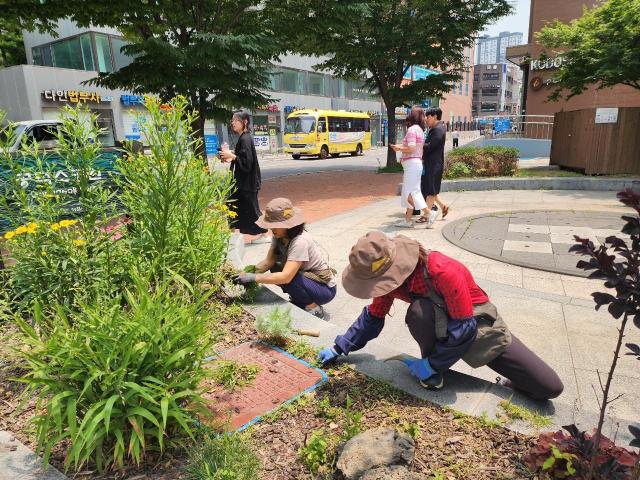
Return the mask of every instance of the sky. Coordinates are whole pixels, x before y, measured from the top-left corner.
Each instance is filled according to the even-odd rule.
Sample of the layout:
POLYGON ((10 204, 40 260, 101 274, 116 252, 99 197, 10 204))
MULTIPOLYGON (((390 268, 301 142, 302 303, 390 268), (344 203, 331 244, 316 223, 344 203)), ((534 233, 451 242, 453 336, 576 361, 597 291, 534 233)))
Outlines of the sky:
POLYGON ((527 43, 528 35, 529 18, 530 8, 530 0, 513 0, 512 4, 514 7, 514 12, 511 16, 504 17, 493 24, 487 27, 483 33, 492 36, 497 36, 501 31, 520 32, 524 34, 523 39, 523 43, 527 43))

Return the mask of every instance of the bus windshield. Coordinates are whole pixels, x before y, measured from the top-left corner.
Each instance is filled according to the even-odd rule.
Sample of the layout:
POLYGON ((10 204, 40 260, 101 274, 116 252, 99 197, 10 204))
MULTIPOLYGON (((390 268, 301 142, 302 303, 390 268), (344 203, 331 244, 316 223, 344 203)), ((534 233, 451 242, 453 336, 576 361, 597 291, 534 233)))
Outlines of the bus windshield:
POLYGON ((291 117, 286 120, 285 133, 289 134, 294 133, 302 133, 306 134, 310 133, 315 132, 316 128, 316 121, 315 117, 311 116, 298 116, 294 117, 291 117))

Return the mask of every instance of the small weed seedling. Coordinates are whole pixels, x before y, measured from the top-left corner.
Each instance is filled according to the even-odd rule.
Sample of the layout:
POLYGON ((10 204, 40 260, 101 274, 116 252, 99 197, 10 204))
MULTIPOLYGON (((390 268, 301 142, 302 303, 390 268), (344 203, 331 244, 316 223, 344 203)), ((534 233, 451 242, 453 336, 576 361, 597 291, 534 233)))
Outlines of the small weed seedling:
POLYGON ((344 416, 343 433, 340 440, 347 441, 357 435, 361 432, 361 422, 363 414, 361 411, 354 410, 352 409, 353 401, 349 395, 346 396, 346 405, 344 411, 344 416))
POLYGON ((226 434, 219 436, 205 434, 197 443, 196 447, 190 450, 188 465, 185 468, 188 480, 258 480, 261 468, 261 463, 253 452, 245 435, 233 434, 226 434))
POLYGON ((299 455, 303 463, 313 475, 317 475, 318 472, 329 464, 329 448, 331 443, 333 443, 331 437, 325 432, 321 430, 315 430, 312 433, 305 446, 300 449, 299 455))
POLYGON ((556 462, 565 461, 565 471, 561 473, 563 473, 566 477, 570 477, 576 473, 576 470, 573 465, 573 460, 578 457, 573 454, 561 452, 555 445, 551 444, 550 446, 552 454, 543 464, 542 468, 543 472, 552 468, 556 462))
POLYGON ((418 424, 414 423, 410 423, 406 421, 403 421, 401 425, 401 429, 415 440, 416 440, 420 433, 420 427, 418 424))
POLYGON ((530 410, 525 407, 517 405, 512 402, 512 397, 509 397, 509 399, 501 401, 499 405, 503 410, 506 417, 511 420, 523 420, 529 423, 533 427, 539 429, 546 428, 552 425, 551 417, 542 415, 539 412, 530 410))
POLYGON ((498 418, 490 418, 486 411, 483 411, 480 416, 476 418, 476 421, 480 426, 490 428, 495 428, 503 426, 503 422, 498 418))
POLYGON ((286 342, 287 335, 292 329, 291 325, 293 320, 290 313, 290 307, 285 309, 280 309, 280 307, 276 307, 265 315, 259 315, 256 319, 256 326, 258 333, 262 338, 278 345, 284 345, 286 342))
POLYGON ((329 396, 325 396, 317 403, 316 408, 316 416, 324 418, 331 421, 336 420, 339 416, 341 412, 341 409, 331 406, 329 396))
POLYGON ((296 357, 304 360, 314 366, 317 366, 317 358, 319 350, 303 340, 290 340, 286 346, 286 350, 291 354, 296 357))
POLYGON ((259 367, 255 365, 248 365, 240 364, 234 361, 226 360, 218 360, 213 368, 212 377, 214 381, 222 386, 229 391, 233 391, 236 387, 242 387, 251 384, 256 377, 259 371, 259 367))

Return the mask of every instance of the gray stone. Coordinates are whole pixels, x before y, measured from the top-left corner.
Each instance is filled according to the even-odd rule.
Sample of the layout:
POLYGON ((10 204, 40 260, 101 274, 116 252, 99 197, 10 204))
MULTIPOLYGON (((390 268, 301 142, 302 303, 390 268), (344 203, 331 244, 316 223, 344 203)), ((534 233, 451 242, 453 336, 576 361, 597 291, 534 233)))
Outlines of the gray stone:
POLYGON ((409 465, 413 460, 415 452, 415 442, 410 436, 388 428, 378 428, 364 432, 348 441, 345 445, 337 462, 337 467, 348 480, 358 480, 368 471, 377 467, 409 465))
POLYGON ((66 480, 67 477, 51 466, 45 470, 42 460, 23 444, 16 440, 14 435, 10 432, 4 431, 0 431, 0 479, 5 480, 66 480))
POLYGON ((429 477, 425 475, 414 472, 410 472, 406 467, 400 466, 396 466, 392 467, 381 467, 370 470, 363 475, 359 480, 427 480, 429 477))

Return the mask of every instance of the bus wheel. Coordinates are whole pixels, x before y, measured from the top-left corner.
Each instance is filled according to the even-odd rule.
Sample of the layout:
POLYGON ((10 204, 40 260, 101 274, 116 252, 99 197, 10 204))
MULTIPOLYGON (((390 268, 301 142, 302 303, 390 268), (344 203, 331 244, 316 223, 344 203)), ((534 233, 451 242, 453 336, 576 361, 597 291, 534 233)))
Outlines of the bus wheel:
POLYGON ((329 155, 329 150, 327 146, 325 145, 323 145, 320 150, 320 152, 318 158, 321 159, 326 159, 329 155))
POLYGON ((300 159, 301 157, 301 155, 299 154, 292 154, 292 158, 296 160, 300 159))
POLYGON ((361 144, 358 144, 356 150, 356 151, 351 153, 352 156, 361 156, 363 153, 363 149, 361 144))

